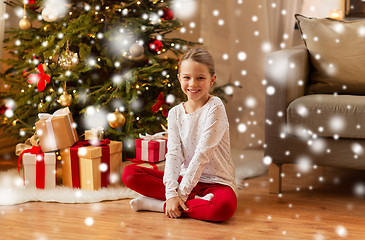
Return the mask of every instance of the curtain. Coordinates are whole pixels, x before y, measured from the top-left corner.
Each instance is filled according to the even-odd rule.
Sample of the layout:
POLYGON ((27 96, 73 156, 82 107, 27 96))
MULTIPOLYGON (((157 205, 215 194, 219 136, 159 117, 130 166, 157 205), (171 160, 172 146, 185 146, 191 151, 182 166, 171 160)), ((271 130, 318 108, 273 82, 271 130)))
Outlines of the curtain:
POLYGON ((292 46, 294 34, 298 34, 294 30, 295 23, 294 14, 300 12, 302 0, 257 0, 253 1, 233 0, 200 0, 200 34, 203 39, 204 46, 209 50, 215 60, 218 85, 223 85, 227 83, 238 84, 243 88, 234 88, 233 96, 227 98, 228 102, 226 106, 230 123, 231 145, 233 149, 262 149, 264 142, 264 133, 265 115, 264 111, 265 97, 264 63, 266 55, 270 52, 292 46))
MULTIPOLYGON (((4 2, 5 1, 0 1, 0 49, 3 49, 3 45, 5 26, 5 19, 4 15, 6 11, 6 6, 4 2)), ((0 51, 0 58, 4 57, 3 56, 3 51, 0 51)))

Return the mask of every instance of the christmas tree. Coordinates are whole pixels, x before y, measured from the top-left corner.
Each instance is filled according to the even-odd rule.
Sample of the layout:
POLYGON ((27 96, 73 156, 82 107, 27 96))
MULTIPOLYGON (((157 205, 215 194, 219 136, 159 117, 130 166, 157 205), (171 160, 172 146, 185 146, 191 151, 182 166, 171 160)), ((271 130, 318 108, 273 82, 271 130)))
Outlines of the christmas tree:
MULTIPOLYGON (((18 29, 12 29, 6 32, 5 49, 12 54, 12 58, 3 60, 9 67, 2 75, 8 90, 0 96, 6 101, 2 108, 3 126, 6 131, 18 136, 21 142, 35 133, 34 124, 38 119, 38 113, 43 112, 52 113, 58 109, 68 106, 77 125, 78 134, 82 135, 85 129, 103 127, 106 137, 117 140, 123 140, 127 148, 133 146, 133 140, 140 133, 154 133, 162 131, 161 126, 166 126, 167 113, 170 108, 184 100, 177 77, 178 59, 181 53, 189 47, 187 41, 168 37, 169 33, 182 28, 182 22, 175 18, 169 6, 171 0, 75 1, 56 0, 40 1, 30 1, 25 2, 19 1, 4 1, 9 6, 24 9, 24 17, 20 20, 18 29)), ((223 92, 221 88, 216 88, 216 92, 223 92)))

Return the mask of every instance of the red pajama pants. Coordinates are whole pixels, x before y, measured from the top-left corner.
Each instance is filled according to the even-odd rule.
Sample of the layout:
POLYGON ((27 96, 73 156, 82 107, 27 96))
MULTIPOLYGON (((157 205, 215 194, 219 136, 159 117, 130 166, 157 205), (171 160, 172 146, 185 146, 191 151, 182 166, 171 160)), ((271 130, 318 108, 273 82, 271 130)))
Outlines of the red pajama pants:
MULTIPOLYGON (((213 183, 203 183, 199 182, 193 189, 185 203, 189 210, 182 212, 182 216, 190 217, 196 219, 210 221, 223 221, 232 217, 236 209, 237 203, 237 198, 231 187, 225 185, 213 183), (210 193, 211 193, 215 196, 209 201, 201 199, 195 199, 196 194, 197 195, 202 197, 210 193)), ((165 201, 165 186, 163 183, 163 178, 164 172, 157 170, 141 167, 133 164, 125 167, 122 177, 124 184, 131 189, 145 196, 165 201)), ((181 175, 178 180, 179 184, 182 179, 181 175)))

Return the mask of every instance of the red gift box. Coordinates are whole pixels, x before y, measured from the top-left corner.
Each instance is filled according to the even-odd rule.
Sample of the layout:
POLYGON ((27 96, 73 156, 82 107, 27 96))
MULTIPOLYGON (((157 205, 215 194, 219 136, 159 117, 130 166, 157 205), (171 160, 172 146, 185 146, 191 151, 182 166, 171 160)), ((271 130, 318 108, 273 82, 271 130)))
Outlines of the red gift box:
POLYGON ((165 160, 165 156, 167 152, 167 139, 162 136, 165 133, 157 133, 159 134, 152 135, 140 136, 141 138, 135 140, 136 152, 136 159, 139 160, 151 162, 159 162, 165 160))

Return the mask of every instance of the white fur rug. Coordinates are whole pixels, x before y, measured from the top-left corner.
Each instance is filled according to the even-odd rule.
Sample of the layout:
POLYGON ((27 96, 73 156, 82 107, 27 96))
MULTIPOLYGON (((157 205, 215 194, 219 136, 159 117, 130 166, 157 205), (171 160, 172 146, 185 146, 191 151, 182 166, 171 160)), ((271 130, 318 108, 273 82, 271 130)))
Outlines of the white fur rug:
POLYGON ((127 188, 120 183, 118 184, 109 186, 96 191, 91 191, 79 189, 74 189, 62 186, 55 186, 57 188, 49 189, 24 188, 22 176, 18 175, 17 169, 11 169, 11 170, 0 172, 0 205, 12 205, 26 202, 35 201, 69 203, 91 203, 109 200, 115 200, 129 198, 133 198, 139 195, 135 192, 127 188))
MULTIPOLYGON (((0 205, 11 205, 34 201, 69 203, 91 203, 109 200, 114 200, 137 197, 139 194, 127 188, 120 183, 95 191, 91 191, 79 189, 74 189, 62 186, 57 186, 53 189, 48 189, 24 188, 22 176, 19 175, 16 169, 12 169, 10 170, 0 172, 0 205)), ((238 187, 242 189, 242 180, 262 175, 267 171, 267 166, 262 163, 263 151, 257 150, 232 150, 232 157, 236 167, 236 182, 238 187)))

